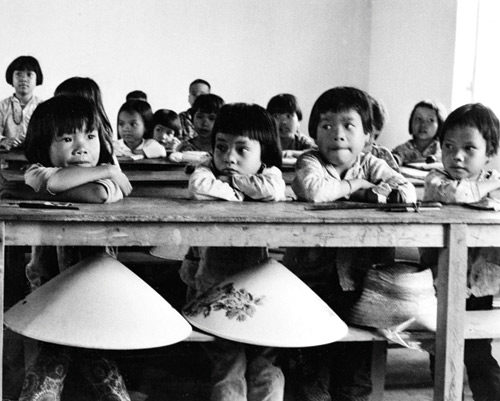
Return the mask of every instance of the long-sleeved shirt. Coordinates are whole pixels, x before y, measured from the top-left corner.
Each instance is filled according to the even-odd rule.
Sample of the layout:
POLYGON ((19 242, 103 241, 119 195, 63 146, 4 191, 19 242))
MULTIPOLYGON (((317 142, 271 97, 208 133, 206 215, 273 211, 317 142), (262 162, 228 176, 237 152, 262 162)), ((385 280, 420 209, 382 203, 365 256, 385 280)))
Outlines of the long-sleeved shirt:
MULTIPOLYGON (((437 201, 449 204, 466 203, 475 203, 490 198, 500 200, 498 190, 481 197, 478 187, 478 182, 489 180, 500 180, 500 173, 494 170, 481 172, 477 180, 464 179, 460 180, 453 179, 445 170, 432 170, 425 179, 424 200, 429 201, 437 201)), ((467 296, 473 295, 477 297, 489 295, 496 295, 500 293, 500 248, 468 248, 467 296)), ((435 274, 437 265, 437 253, 435 249, 420 249, 422 263, 431 267, 435 274)))
POLYGON ((422 151, 419 150, 412 139, 398 146, 392 150, 393 154, 400 166, 402 166, 408 163, 417 162, 425 162, 428 157, 431 156, 435 158, 435 161, 441 161, 441 149, 439 141, 435 139, 422 151))
MULTIPOLYGON (((230 184, 217 179, 217 173, 211 161, 196 168, 189 181, 189 191, 194 200, 220 200, 239 201, 248 200, 271 201, 280 201, 285 200, 285 184, 280 170, 275 167, 266 168, 264 165, 256 175, 236 175, 232 177, 230 184)), ((198 294, 219 283, 229 276, 262 262, 268 258, 267 248, 259 247, 191 247, 184 260, 180 270, 181 279, 198 294)))
POLYGON ((141 143, 133 150, 128 147, 122 139, 118 139, 120 140, 114 142, 113 145, 115 155, 119 157, 133 157, 134 155, 143 154, 145 158, 153 158, 166 157, 166 150, 164 146, 154 139, 143 139, 141 143))
MULTIPOLYGON (((383 160, 376 157, 369 153, 364 153, 360 154, 355 162, 345 173, 342 179, 334 166, 327 162, 321 157, 320 152, 316 150, 312 150, 301 155, 297 161, 296 168, 296 176, 292 184, 292 188, 297 196, 299 200, 318 202, 323 202, 334 201, 344 196, 344 190, 341 184, 342 180, 364 179, 376 185, 383 183, 389 183, 390 188, 399 190, 404 202, 410 203, 416 202, 416 192, 414 186, 404 177, 399 173, 394 170, 383 160)), ((386 201, 379 196, 380 203, 386 201)))
POLYGON ((29 121, 35 109, 42 100, 34 95, 29 102, 22 108, 19 100, 14 94, 12 96, 5 99, 0 102, 0 141, 5 138, 18 138, 24 141, 26 134, 29 121), (20 110, 22 109, 22 118, 20 122, 16 123, 14 116, 14 107, 16 107, 20 110))

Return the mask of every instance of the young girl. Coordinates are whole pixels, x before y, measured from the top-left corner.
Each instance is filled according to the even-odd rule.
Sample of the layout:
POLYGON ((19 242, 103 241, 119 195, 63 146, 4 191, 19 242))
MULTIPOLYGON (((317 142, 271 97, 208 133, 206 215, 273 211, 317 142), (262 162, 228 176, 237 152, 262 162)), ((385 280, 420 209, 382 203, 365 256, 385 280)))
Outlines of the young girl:
POLYGON ((274 118, 278 126, 280 139, 284 158, 296 158, 306 150, 316 147, 314 140, 308 136, 301 134, 300 129, 300 122, 302 119, 302 112, 295 97, 290 94, 280 94, 271 98, 267 106, 267 110, 274 118))
MULTIPOLYGON (((278 201, 285 200, 285 184, 280 170, 281 162, 281 151, 278 138, 272 118, 263 108, 257 105, 236 103, 223 106, 214 125, 213 150, 213 160, 197 167, 189 181, 189 192, 195 200, 261 201, 278 201)), ((271 348, 253 347, 225 340, 218 340, 206 348, 213 365, 212 372, 213 387, 211 393, 211 400, 243 401, 250 400, 283 401, 284 381, 281 370, 274 364, 275 356, 271 348)), ((267 249, 255 247, 243 248, 211 247, 198 247, 190 249, 183 263, 180 273, 183 280, 188 286, 191 295, 199 295, 232 274, 260 263, 268 258, 267 249)))
POLYGON ((93 101, 97 109, 98 114, 101 121, 104 132, 109 138, 114 138, 112 126, 105 111, 102 99, 101 91, 97 83, 92 78, 78 77, 73 77, 64 81, 55 89, 54 96, 63 95, 76 95, 84 97, 93 101))
POLYGON ((181 126, 178 114, 172 110, 164 109, 158 109, 153 116, 153 135, 154 139, 164 146, 167 151, 172 151, 180 144, 181 126))
MULTIPOLYGON (((299 200, 313 202, 329 202, 341 199, 350 199, 368 202, 416 202, 415 188, 401 175, 388 166, 386 162, 363 150, 370 137, 373 125, 370 100, 367 94, 359 89, 347 87, 337 87, 324 92, 314 104, 309 121, 309 135, 316 140, 319 149, 307 151, 298 158, 296 166, 296 177, 291 186, 299 200)), ((393 258, 392 252, 368 248, 364 250, 344 248, 287 248, 283 263, 307 283, 318 295, 322 297, 341 318, 347 320, 350 309, 360 294, 363 277, 368 268, 375 263, 390 262, 393 258)), ((301 400, 367 400, 371 391, 370 372, 370 344, 339 343, 328 347, 305 349, 297 357, 299 361, 297 376, 292 382, 296 385, 297 398, 301 400)))
POLYGON ((412 137, 412 139, 396 147, 392 152, 397 161, 400 166, 414 162, 425 162, 432 163, 441 161, 441 149, 438 139, 439 131, 444 121, 445 113, 443 106, 433 101, 425 100, 416 104, 411 113, 409 121, 409 132, 412 137))
MULTIPOLYGON (((113 162, 110 138, 106 136, 100 128, 101 122, 94 104, 83 97, 61 95, 41 103, 35 111, 29 125, 26 140, 26 156, 30 165, 25 174, 25 182, 39 194, 41 199, 54 199, 64 201, 99 203, 106 203, 118 201, 131 192, 131 186, 127 178, 113 162)), ((114 364, 94 352, 82 350, 76 352, 71 348, 42 342, 39 353, 27 370, 22 392, 19 400, 23 401, 44 399, 59 400, 72 358, 78 358, 78 363, 84 376, 91 384, 98 398, 113 395, 118 400, 130 400, 122 378, 114 364)), ((94 247, 52 247, 34 246, 32 250, 31 259, 26 268, 27 276, 33 291, 56 274, 99 250, 94 247)))
POLYGON ((197 135, 193 138, 184 141, 174 150, 178 152, 193 151, 202 151, 210 153, 212 149, 212 131, 216 117, 224 102, 222 98, 214 94, 202 94, 197 97, 192 106, 193 120, 193 124, 197 135))
POLYGON ((131 100, 124 103, 119 110, 117 120, 119 140, 114 145, 116 156, 132 157, 140 156, 148 158, 166 157, 166 151, 164 147, 153 138, 152 122, 153 118, 153 113, 149 103, 139 100, 131 100))
POLYGON ((26 134, 28 123, 33 112, 37 106, 41 101, 38 97, 34 96, 34 91, 35 87, 43 83, 43 75, 38 61, 33 56, 20 56, 10 63, 6 71, 6 82, 16 90, 14 94, 0 102, 0 148, 9 150, 20 147, 24 142, 26 134))

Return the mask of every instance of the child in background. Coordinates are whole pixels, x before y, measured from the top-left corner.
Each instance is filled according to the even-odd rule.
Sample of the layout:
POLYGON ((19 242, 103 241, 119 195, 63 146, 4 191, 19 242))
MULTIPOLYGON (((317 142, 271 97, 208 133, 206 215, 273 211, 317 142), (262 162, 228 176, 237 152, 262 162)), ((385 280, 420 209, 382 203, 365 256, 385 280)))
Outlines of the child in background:
POLYGON ((196 79, 190 83, 189 88, 188 101, 191 107, 191 108, 186 111, 180 113, 179 116, 181 123, 182 128, 181 135, 181 140, 186 140, 194 138, 197 134, 195 128, 193 124, 193 118, 194 112, 192 108, 193 104, 197 97, 203 94, 211 94, 211 87, 209 83, 205 80, 201 79, 196 79))
POLYGON ((107 136, 112 139, 114 138, 113 129, 104 108, 100 89, 97 83, 92 78, 78 77, 72 77, 59 84, 55 90, 54 96, 65 95, 69 96, 74 95, 81 96, 93 101, 97 109, 98 114, 101 121, 101 126, 107 136))
MULTIPOLYGON (((131 186, 127 178, 113 162, 111 140, 100 127, 101 122, 94 104, 84 97, 60 95, 40 104, 33 114, 28 129, 26 140, 26 156, 30 165, 25 174, 25 182, 39 194, 41 199, 95 203, 106 203, 118 201, 131 192, 131 186)), ((72 360, 79 368, 86 380, 89 381, 99 400, 113 396, 118 400, 129 401, 129 396, 122 378, 114 364, 95 351, 70 348, 53 344, 41 343, 40 352, 27 370, 20 401, 33 401, 43 399, 60 400, 66 376, 72 360)), ((26 271, 32 290, 36 289, 59 272, 75 264, 85 257, 103 249, 94 247, 56 247, 34 246, 26 271)))
MULTIPOLYGON (((342 199, 349 199, 368 202, 416 202, 415 188, 401 175, 388 166, 386 162, 362 151, 370 138, 373 125, 369 96, 359 89, 348 87, 337 87, 324 92, 314 104, 309 122, 309 135, 316 140, 319 149, 307 151, 298 158, 296 165, 296 177, 291 185, 299 200, 311 202, 330 202, 342 199)), ((350 309, 360 295, 362 282, 365 272, 375 263, 392 262, 393 251, 371 248, 367 248, 360 252, 359 248, 288 248, 282 262, 309 285, 342 318, 346 320, 350 309)), ((367 343, 338 343, 330 346, 301 349, 297 358, 296 377, 289 382, 294 383, 297 400, 368 400, 371 392, 370 369, 371 344, 367 343)))
POLYGON ((194 138, 184 141, 175 149, 177 152, 194 151, 202 151, 210 153, 212 150, 213 144, 212 131, 216 117, 224 102, 222 98, 214 94, 204 94, 197 97, 193 104, 192 110, 193 118, 193 124, 197 134, 194 138))
POLYGON ((365 153, 370 152, 375 156, 386 161, 388 165, 396 171, 399 172, 399 166, 389 149, 383 146, 379 145, 375 142, 378 138, 384 126, 386 118, 386 111, 382 104, 373 97, 369 95, 372 109, 372 115, 373 127, 370 139, 365 147, 364 151, 365 153))
MULTIPOLYGON (((189 192, 195 200, 261 201, 285 201, 285 184, 280 170, 281 162, 281 150, 273 119, 261 106, 250 104, 235 103, 226 105, 221 108, 214 127, 213 148, 213 160, 197 167, 189 181, 189 192)), ((212 362, 212 376, 213 384, 210 400, 215 401, 243 401, 250 400, 283 401, 284 379, 280 368, 274 365, 275 357, 273 349, 254 346, 219 339, 211 344, 207 344, 206 349, 212 362)), ((188 297, 201 294, 231 275, 264 261, 268 258, 267 249, 258 247, 197 247, 189 249, 180 271, 181 278, 189 288, 188 297)))
POLYGON ((410 116, 409 123, 409 132, 412 137, 412 139, 396 147, 392 152, 396 160, 400 166, 416 162, 423 162, 432 163, 441 161, 441 150, 438 138, 439 132, 445 118, 445 111, 442 105, 432 101, 424 100, 415 105, 410 116))
MULTIPOLYGON (((487 164, 498 151, 500 130, 498 119, 493 112, 481 103, 463 105, 452 112, 444 122, 439 137, 442 149, 442 159, 444 170, 432 170, 425 179, 424 201, 437 201, 449 204, 478 203, 488 206, 489 202, 496 203, 500 200, 500 173, 494 170, 487 170, 487 164)), ((500 292, 500 252, 498 248, 468 248, 467 292, 466 310, 477 310, 492 309, 493 296, 500 292)), ((491 339, 479 339, 475 340, 465 340, 464 360, 470 386, 474 400, 491 401, 500 399, 500 367, 492 354, 491 339)), ((423 265, 433 267, 433 272, 437 273, 437 253, 435 249, 425 249, 420 251, 423 265)), ((433 369, 433 358, 430 365, 433 369)))
POLYGON ((166 151, 173 151, 180 143, 180 136, 181 128, 179 116, 174 111, 166 109, 158 109, 153 116, 153 138, 165 147, 166 151))
POLYGON ((280 139, 284 158, 296 158, 306 150, 316 147, 314 140, 308 136, 301 134, 300 130, 300 121, 302 121, 302 113, 295 96, 288 94, 280 94, 271 98, 267 106, 267 110, 274 118, 278 126, 280 139))
POLYGON ((147 96, 147 94, 141 90, 136 90, 129 92, 126 96, 126 101, 135 100, 141 100, 146 102, 148 101, 147 96))
POLYGON ((152 122, 153 118, 153 113, 149 103, 139 100, 132 100, 124 103, 119 109, 117 121, 119 139, 114 145, 116 156, 136 158, 137 156, 142 157, 151 158, 166 157, 166 151, 164 147, 153 138, 152 122))
POLYGON ((37 106, 42 100, 33 95, 35 87, 43 83, 43 75, 38 61, 33 56, 20 56, 11 62, 6 71, 6 82, 16 90, 14 94, 0 102, 0 149, 10 150, 20 147, 24 142, 30 117, 37 106))

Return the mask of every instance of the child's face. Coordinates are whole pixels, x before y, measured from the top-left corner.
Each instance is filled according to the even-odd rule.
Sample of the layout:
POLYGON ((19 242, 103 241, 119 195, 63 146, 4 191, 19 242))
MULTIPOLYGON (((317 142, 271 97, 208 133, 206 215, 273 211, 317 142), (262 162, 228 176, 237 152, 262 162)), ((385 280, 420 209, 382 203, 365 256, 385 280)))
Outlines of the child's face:
POLYGON ((71 166, 88 167, 93 167, 98 164, 100 152, 100 142, 97 130, 89 131, 85 127, 73 133, 64 133, 62 136, 53 138, 49 151, 49 157, 53 166, 58 167, 67 167, 71 166))
POLYGON ((193 118, 193 124, 196 131, 200 137, 206 139, 210 138, 216 117, 216 113, 207 113, 199 111, 196 111, 193 118))
POLYGON ((205 84, 201 83, 196 83, 198 84, 191 85, 189 89, 189 93, 188 100, 190 105, 192 106, 194 102, 199 95, 205 94, 209 94, 211 92, 210 91, 209 87, 205 84))
POLYGON ((298 117, 296 113, 276 113, 272 115, 276 121, 278 125, 280 138, 290 138, 294 136, 298 132, 299 128, 299 122, 298 117))
POLYGON ((411 123, 411 134, 416 140, 425 141, 431 140, 436 134, 438 127, 438 119, 435 111, 429 108, 425 107, 417 107, 413 115, 411 123))
POLYGON ((467 178, 472 179, 476 179, 489 161, 490 157, 486 153, 487 146, 486 141, 477 128, 468 126, 458 126, 446 131, 443 139, 442 154, 442 160, 445 170, 456 180, 467 178))
POLYGON ((153 135, 154 139, 163 144, 167 144, 167 142, 172 140, 173 139, 175 135, 175 131, 172 129, 160 124, 156 124, 154 128, 153 135))
POLYGON ((123 110, 119 115, 118 122, 118 132, 120 136, 128 147, 133 150, 142 142, 145 131, 145 125, 143 120, 139 113, 135 112, 130 113, 123 110))
POLYGON ((260 142, 249 138, 245 136, 236 136, 218 132, 216 135, 214 151, 214 164, 218 171, 225 175, 230 176, 237 174, 242 175, 253 175, 257 173, 261 166, 261 149, 260 142))
POLYGON ((348 110, 335 113, 330 111, 325 113, 320 114, 319 124, 318 122, 316 137, 319 150, 324 159, 333 165, 340 174, 351 167, 369 139, 369 134, 365 133, 360 115, 353 109, 348 110))
POLYGON ((32 94, 36 86, 36 79, 37 79, 35 71, 23 70, 15 70, 13 73, 13 86, 15 90, 16 94, 21 95, 19 96, 24 96, 32 94))

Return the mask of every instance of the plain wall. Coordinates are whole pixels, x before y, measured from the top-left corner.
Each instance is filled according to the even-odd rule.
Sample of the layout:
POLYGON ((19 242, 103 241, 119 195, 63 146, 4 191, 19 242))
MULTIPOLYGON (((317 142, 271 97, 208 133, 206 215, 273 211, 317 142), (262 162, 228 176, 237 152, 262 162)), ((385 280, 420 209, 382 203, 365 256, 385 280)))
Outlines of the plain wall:
MULTIPOLYGON (((44 85, 36 90, 37 95, 48 99, 60 82, 72 76, 87 76, 95 79, 101 88, 107 112, 115 128, 116 113, 129 91, 139 89, 146 91, 153 109, 170 108, 178 112, 188 109, 188 85, 194 78, 204 78, 212 84, 213 92, 223 97, 227 102, 242 101, 259 103, 265 107, 270 97, 282 92, 290 92, 297 96, 304 112, 303 128, 307 132, 307 120, 313 102, 324 90, 337 85, 352 85, 368 89, 368 62, 370 39, 370 0, 219 0, 215 1, 199 0, 73 0, 26 0, 22 1, 0 0, 0 64, 3 74, 9 63, 18 55, 31 54, 40 61, 45 77, 44 85)), ((1 98, 9 96, 13 89, 2 79, 0 86, 1 98)))

